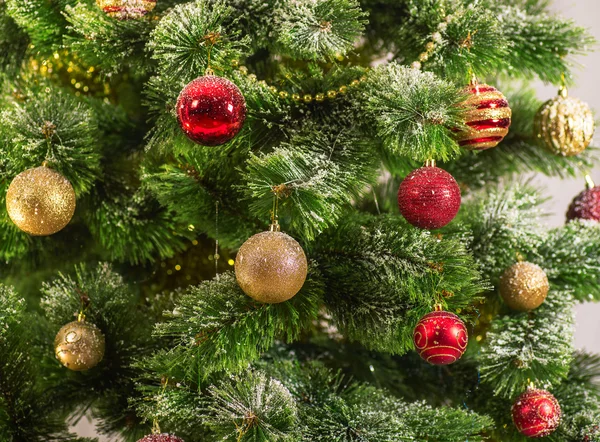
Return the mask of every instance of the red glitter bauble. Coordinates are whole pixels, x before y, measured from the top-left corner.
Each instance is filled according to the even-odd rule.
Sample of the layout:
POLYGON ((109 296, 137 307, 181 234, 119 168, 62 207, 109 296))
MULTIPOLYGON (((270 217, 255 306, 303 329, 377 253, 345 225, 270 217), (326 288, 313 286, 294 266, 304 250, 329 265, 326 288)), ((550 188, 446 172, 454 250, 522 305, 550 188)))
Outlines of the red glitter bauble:
POLYGON ((577 196, 574 199, 569 207, 567 214, 567 220, 582 219, 600 221, 600 187, 593 187, 583 191, 577 196))
POLYGON ((401 213, 410 224, 423 229, 436 229, 445 226, 456 216, 461 204, 461 195, 459 187, 455 179, 448 172, 434 166, 425 166, 410 173, 401 183, 398 192, 398 204, 401 213))
POLYGON ((238 134, 244 123, 246 115, 246 105, 244 97, 236 85, 226 79, 217 76, 209 75, 197 78, 184 87, 178 99, 177 106, 178 120, 181 128, 188 137, 196 143, 208 146, 216 146, 228 142, 238 134))
POLYGON ((469 98, 461 105, 466 108, 466 121, 467 129, 458 132, 457 137, 459 145, 471 150, 484 150, 497 146, 508 133, 511 122, 512 113, 507 100, 503 94, 495 88, 491 86, 483 84, 472 84, 464 91, 469 94, 469 98))
POLYGON ((185 442, 180 438, 176 436, 165 433, 161 433, 163 434, 151 434, 144 437, 137 442, 185 442))
POLYGON ((556 430, 560 423, 561 417, 561 408, 556 398, 548 391, 532 388, 530 388, 518 397, 512 407, 512 415, 514 424, 520 433, 528 437, 537 438, 548 436, 556 430))
POLYGON ((433 365, 447 365, 456 362, 462 356, 466 349, 468 341, 468 333, 464 323, 458 316, 452 313, 443 311, 435 311, 424 316, 415 327, 413 335, 413 342, 421 358, 433 365))

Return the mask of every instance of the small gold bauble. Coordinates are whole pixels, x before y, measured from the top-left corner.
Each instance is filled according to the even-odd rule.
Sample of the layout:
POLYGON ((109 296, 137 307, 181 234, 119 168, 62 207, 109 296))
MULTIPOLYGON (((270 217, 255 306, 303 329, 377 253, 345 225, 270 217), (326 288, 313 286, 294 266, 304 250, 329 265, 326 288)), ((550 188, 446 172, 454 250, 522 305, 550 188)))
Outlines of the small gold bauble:
POLYGON ((307 260, 304 252, 299 243, 287 234, 277 231, 266 231, 250 237, 241 247, 238 252, 235 263, 235 272, 238 283, 246 294, 257 301, 265 303, 278 303, 286 301, 296 295, 303 285, 307 275, 307 260))
POLYGON ((546 273, 538 265, 527 262, 518 262, 505 270, 500 279, 500 294, 506 304, 512 309, 519 311, 528 311, 537 308, 544 302, 549 290, 549 283, 546 273))
POLYGON ((556 155, 569 156, 574 156, 585 150, 591 142, 594 134, 594 119, 593 114, 589 106, 578 99, 569 97, 563 88, 558 96, 544 103, 538 111, 534 120, 534 129, 535 135, 542 146, 556 155))
POLYGON ((11 219, 19 229, 32 235, 41 236, 51 235, 63 229, 70 221, 74 213, 76 205, 76 197, 71 183, 61 174, 45 166, 26 170, 15 177, 9 186, 6 196, 6 205, 8 213, 11 219))
POLYGON ((80 320, 82 321, 74 321, 63 326, 56 335, 54 343, 56 358, 66 367, 74 371, 81 371, 93 368, 103 359, 105 348, 105 338, 101 331, 93 324, 80 320))

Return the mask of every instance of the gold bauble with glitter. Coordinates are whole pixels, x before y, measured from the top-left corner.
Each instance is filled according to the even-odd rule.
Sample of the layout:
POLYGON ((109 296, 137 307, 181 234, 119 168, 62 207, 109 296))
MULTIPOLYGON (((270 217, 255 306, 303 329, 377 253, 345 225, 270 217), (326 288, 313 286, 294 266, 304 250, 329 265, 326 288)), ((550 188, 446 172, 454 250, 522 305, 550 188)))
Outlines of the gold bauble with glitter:
POLYGON ((105 338, 99 328, 83 319, 80 319, 67 324, 60 329, 55 338, 54 345, 56 358, 66 367, 74 371, 81 371, 90 369, 96 366, 103 358, 105 350, 105 338))
POLYGON ((288 300, 297 294, 304 284, 307 274, 307 258, 300 244, 287 234, 278 231, 278 225, 273 225, 271 230, 257 234, 251 237, 241 246, 236 257, 235 266, 235 272, 238 284, 246 294, 257 301, 265 303, 280 303, 288 300))
POLYGON ((156 0, 96 0, 97 5, 110 17, 122 20, 137 19, 142 17, 154 9, 156 5, 156 0))
POLYGON ((545 148, 556 155, 569 156, 574 156, 584 151, 591 142, 594 134, 594 117, 589 105, 576 98, 569 97, 566 88, 561 88, 558 96, 544 103, 538 111, 534 120, 534 133, 540 144, 545 148))
POLYGON ((9 216, 18 228, 27 233, 37 236, 51 235, 63 229, 70 221, 74 213, 76 205, 76 197, 71 183, 61 174, 45 166, 26 170, 15 177, 9 186, 6 196, 6 205, 9 216))
POLYGON ((527 262, 518 262, 505 270, 500 279, 500 294, 504 301, 511 309, 519 311, 527 311, 532 310, 538 307, 544 302, 549 290, 549 284, 547 276, 541 267, 535 264, 527 262))

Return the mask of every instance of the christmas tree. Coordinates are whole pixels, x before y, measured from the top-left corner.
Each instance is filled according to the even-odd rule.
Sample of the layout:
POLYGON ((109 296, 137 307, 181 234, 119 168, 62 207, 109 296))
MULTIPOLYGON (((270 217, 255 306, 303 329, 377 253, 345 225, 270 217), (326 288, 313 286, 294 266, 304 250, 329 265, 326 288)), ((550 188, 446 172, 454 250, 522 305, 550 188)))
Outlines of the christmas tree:
POLYGON ((77 435, 72 426, 84 416, 92 417, 99 434, 116 441, 174 442, 249 441, 524 441, 534 437, 557 442, 600 441, 600 357, 573 348, 575 304, 600 300, 600 187, 583 183, 598 156, 591 144, 595 122, 589 106, 567 92, 573 81, 574 56, 584 55, 596 42, 583 27, 549 12, 549 0, 6 0, 0 3, 0 199, 0 441, 93 441, 77 435), (543 227, 543 193, 518 176, 529 173, 582 179, 582 193, 571 205, 564 227, 543 227), (535 79, 556 86, 557 97, 543 103, 530 86, 535 79))

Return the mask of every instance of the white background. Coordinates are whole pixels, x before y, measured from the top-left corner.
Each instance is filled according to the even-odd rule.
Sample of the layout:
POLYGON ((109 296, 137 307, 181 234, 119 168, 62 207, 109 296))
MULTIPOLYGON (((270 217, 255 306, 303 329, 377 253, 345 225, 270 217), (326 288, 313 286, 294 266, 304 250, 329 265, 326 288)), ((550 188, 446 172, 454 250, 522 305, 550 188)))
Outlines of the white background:
MULTIPOLYGON (((550 226, 558 226, 564 223, 566 210, 572 198, 584 188, 583 178, 570 180, 549 179, 544 177, 536 177, 535 182, 546 190, 546 195, 553 198, 544 206, 552 215, 544 221, 550 226)), ((600 54, 597 52, 579 60, 582 66, 575 70, 577 86, 570 89, 570 95, 577 97, 587 102, 600 114, 600 54)), ((584 348, 590 351, 600 352, 600 304, 585 304, 577 307, 576 312, 577 323, 575 337, 575 345, 579 348, 584 348)), ((580 25, 589 29, 600 42, 600 0, 556 0, 553 9, 565 16, 573 19, 580 25)), ((556 86, 546 86, 540 83, 538 88, 540 99, 548 99, 556 95, 556 86)), ((92 425, 84 419, 77 427, 78 433, 82 436, 95 436, 92 425)), ((597 165, 592 174, 595 182, 600 185, 600 169, 597 165)), ((600 135, 595 138, 600 140, 600 135)), ((100 438, 104 441, 109 439, 100 438)))

